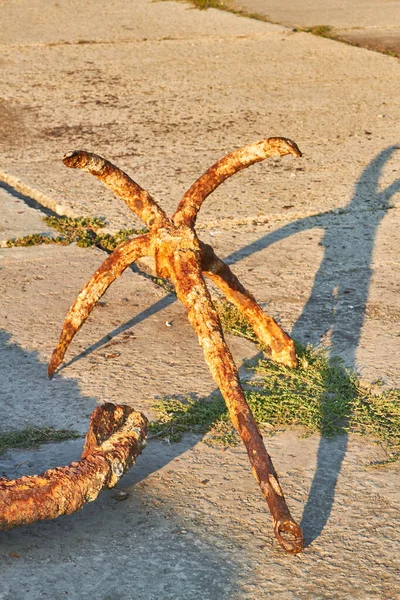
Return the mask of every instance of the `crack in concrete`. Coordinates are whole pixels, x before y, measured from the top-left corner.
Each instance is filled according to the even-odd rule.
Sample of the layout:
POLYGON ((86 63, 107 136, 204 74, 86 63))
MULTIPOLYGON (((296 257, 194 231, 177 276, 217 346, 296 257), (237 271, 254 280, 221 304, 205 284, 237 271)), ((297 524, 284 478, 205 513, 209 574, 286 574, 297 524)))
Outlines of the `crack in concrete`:
POLYGON ((75 217, 80 216, 63 204, 59 204, 53 199, 42 192, 24 183, 16 177, 0 170, 0 184, 8 193, 25 201, 31 207, 41 210, 46 209, 50 210, 52 215, 75 217))
MULTIPOLYGON (((335 214, 338 216, 346 214, 361 214, 361 213, 382 211, 386 212, 389 209, 378 206, 371 208, 365 208, 351 209, 338 207, 328 211, 312 211, 314 210, 293 212, 289 214, 281 213, 262 215, 252 215, 238 219, 226 218, 199 223, 198 229, 204 231, 218 227, 224 229, 230 229, 233 225, 242 228, 246 226, 258 226, 270 223, 291 222, 301 219, 312 217, 323 217, 328 214, 335 214)), ((0 170, 0 187, 13 196, 23 200, 30 207, 41 211, 52 216, 65 216, 73 218, 77 218, 82 215, 64 204, 57 203, 57 201, 40 191, 26 184, 16 177, 0 170)), ((400 204, 394 202, 389 210, 396 210, 400 208, 400 204)), ((106 228, 103 232, 113 233, 112 228, 106 228)))
POLYGON ((259 40, 267 37, 295 34, 293 30, 282 25, 280 30, 274 31, 268 31, 261 33, 250 34, 216 35, 178 36, 166 36, 155 38, 124 38, 116 40, 108 40, 104 39, 96 40, 85 39, 75 40, 61 40, 52 42, 21 44, 0 44, 0 49, 18 49, 41 48, 46 48, 70 46, 105 45, 109 45, 116 46, 124 44, 132 44, 174 42, 201 41, 210 41, 253 40, 259 40))

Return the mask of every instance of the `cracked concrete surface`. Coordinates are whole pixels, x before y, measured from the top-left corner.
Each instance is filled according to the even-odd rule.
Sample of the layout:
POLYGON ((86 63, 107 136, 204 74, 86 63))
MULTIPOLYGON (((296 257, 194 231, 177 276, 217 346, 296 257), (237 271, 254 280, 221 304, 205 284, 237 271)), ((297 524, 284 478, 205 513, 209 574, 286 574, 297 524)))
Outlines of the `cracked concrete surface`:
MULTIPOLYGON (((305 154, 301 160, 270 160, 235 176, 206 201, 199 218, 199 237, 212 244, 268 311, 300 340, 324 345, 369 381, 382 377, 389 386, 400 386, 399 213, 399 61, 385 56, 215 10, 197 11, 182 3, 143 0, 48 4, 45 14, 39 1, 0 1, 2 20, 0 102, 1 239, 44 229, 36 202, 61 214, 104 216, 110 230, 139 224, 118 200, 87 175, 67 170, 60 161, 64 153, 79 147, 105 155, 123 168, 172 212, 185 189, 211 164, 229 150, 268 135, 293 137, 305 154)), ((117 600, 165 598, 170 600, 355 598, 394 599, 398 596, 399 558, 399 464, 371 467, 388 456, 373 440, 351 436, 328 440, 293 430, 265 438, 293 514, 303 525, 309 547, 298 557, 285 556, 274 542, 269 515, 252 476, 243 447, 216 450, 190 434, 176 445, 153 440, 118 487, 129 494, 123 502, 111 491, 75 515, 0 534, 0 600, 53 598, 117 600)), ((208 397, 215 388, 182 307, 166 292, 130 269, 113 285, 70 346, 64 367, 52 382, 46 378, 46 366, 70 302, 105 256, 100 250, 74 247, 0 248, 0 294, 1 431, 30 424, 73 428, 84 434, 93 408, 101 401, 125 402, 153 417, 155 400, 168 395, 208 397)), ((0 475, 12 478, 78 459, 83 440, 75 440, 30 451, 12 450, 1 456, 0 475)), ((237 364, 258 354, 251 342, 228 336, 237 364)))
POLYGON ((5 246, 8 240, 10 240, 34 234, 53 235, 54 231, 43 222, 43 218, 47 215, 43 211, 38 208, 33 208, 32 203, 27 204, 22 194, 18 194, 15 189, 9 187, 4 184, 0 186, 0 212, 2 216, 0 227, 0 247, 5 246))
POLYGON ((273 22, 280 23, 289 27, 299 27, 304 28, 324 25, 331 27, 335 36, 339 39, 368 49, 400 55, 400 0, 343 0, 339 2, 335 0, 298 0, 294 3, 283 0, 244 0, 233 3, 251 12, 265 16, 273 22))

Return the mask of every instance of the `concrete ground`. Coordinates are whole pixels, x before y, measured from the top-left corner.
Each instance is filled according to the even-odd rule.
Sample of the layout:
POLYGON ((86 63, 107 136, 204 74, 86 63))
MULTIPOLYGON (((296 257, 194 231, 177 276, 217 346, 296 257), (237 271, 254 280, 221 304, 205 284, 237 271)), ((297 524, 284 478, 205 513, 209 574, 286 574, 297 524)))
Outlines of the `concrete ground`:
POLYGON ((383 52, 392 53, 400 57, 400 0, 343 0, 339 2, 335 0, 298 0, 294 2, 288 2, 284 0, 239 0, 233 4, 241 7, 245 10, 267 17, 272 21, 291 27, 309 28, 323 25, 331 28, 333 33, 337 38, 362 47, 383 52))
MULTIPOLYGON (((270 314, 299 340, 325 346, 370 383, 381 377, 388 386, 399 386, 400 322, 399 278, 400 214, 399 138, 400 134, 399 63, 395 58, 216 10, 198 11, 183 3, 114 0, 79 3, 69 0, 44 7, 39 0, 0 0, 2 17, 0 103, 0 241, 35 232, 51 233, 41 221, 40 212, 105 217, 109 231, 140 224, 121 202, 88 175, 64 168, 62 154, 79 147, 104 155, 123 168, 171 212, 186 188, 212 163, 232 149, 272 134, 294 138, 304 153, 303 159, 272 159, 237 175, 204 203, 198 222, 199 237, 213 245, 270 314)), ((77 514, 0 534, 0 600, 49 598, 98 599, 291 599, 327 598, 394 599, 398 596, 399 558, 399 465, 370 466, 387 458, 384 448, 369 439, 352 436, 325 440, 316 435, 303 439, 301 431, 287 431, 265 438, 294 516, 302 524, 308 544, 303 555, 286 556, 273 540, 270 518, 241 446, 224 450, 207 446, 198 436, 186 436, 178 445, 152 440, 130 472, 117 485, 129 495, 122 503, 111 489, 77 514)), ((64 366, 51 382, 46 378, 46 367, 67 309, 82 286, 105 257, 101 250, 54 246, 0 249, 0 337, 2 431, 31 424, 73 428, 83 434, 95 404, 108 400, 127 403, 153 417, 155 400, 167 396, 207 397, 215 388, 183 309, 174 298, 132 270, 114 283, 70 347, 64 366)), ((11 479, 78 459, 83 440, 75 440, 30 451, 12 450, 1 456, 0 474, 11 479)), ((258 353, 251 343, 229 335, 228 341, 238 364, 258 353)))

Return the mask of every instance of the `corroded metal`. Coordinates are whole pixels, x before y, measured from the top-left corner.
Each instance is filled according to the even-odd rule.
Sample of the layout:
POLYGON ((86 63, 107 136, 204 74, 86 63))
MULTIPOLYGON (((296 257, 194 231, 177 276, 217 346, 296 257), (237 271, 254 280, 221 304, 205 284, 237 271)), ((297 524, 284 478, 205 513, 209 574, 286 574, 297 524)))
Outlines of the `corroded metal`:
POLYGON ((62 361, 66 351, 72 339, 83 324, 89 315, 94 306, 102 296, 114 280, 123 273, 126 268, 135 261, 149 253, 150 243, 150 239, 148 235, 144 235, 134 239, 125 241, 119 245, 92 276, 71 307, 64 322, 62 334, 57 347, 52 356, 48 369, 49 376, 54 372, 57 367, 62 361))
POLYGON ((202 275, 209 277, 237 307, 244 314, 258 338, 268 349, 273 360, 291 367, 298 366, 293 341, 280 327, 273 318, 263 312, 252 295, 242 285, 226 264, 216 256, 212 248, 199 240, 194 229, 197 214, 204 200, 226 179, 240 170, 273 155, 283 156, 288 154, 302 156, 295 143, 285 138, 267 138, 228 154, 204 173, 184 195, 173 218, 169 219, 148 193, 115 166, 99 156, 82 151, 70 153, 63 159, 67 167, 84 169, 94 175, 125 201, 129 208, 142 218, 150 230, 149 234, 125 243, 117 248, 104 262, 88 282, 69 311, 59 341, 49 364, 48 373, 50 378, 60 364, 73 337, 107 288, 124 270, 130 263, 145 255, 154 257, 158 276, 170 279, 174 286, 178 297, 187 310, 189 320, 197 334, 210 370, 225 399, 232 421, 246 447, 253 472, 271 511, 276 538, 286 551, 296 553, 304 549, 303 533, 291 516, 275 471, 241 387, 237 369, 223 335, 220 321, 202 275))
POLYGON ((173 218, 174 223, 178 225, 183 223, 189 226, 194 226, 197 214, 204 200, 220 185, 228 178, 237 172, 253 164, 264 160, 269 157, 276 155, 283 156, 291 154, 297 157, 301 157, 301 152, 297 146, 293 141, 286 138, 275 137, 259 141, 236 150, 230 153, 213 165, 187 190, 179 204, 176 212, 173 218))
POLYGON ((202 259, 201 268, 204 274, 214 282, 224 294, 228 300, 234 304, 243 314, 252 328, 260 343, 264 345, 273 360, 294 368, 298 366, 295 348, 293 341, 280 327, 273 318, 265 313, 257 303, 254 297, 240 282, 232 272, 228 265, 217 256, 211 246, 201 243, 202 259))
POLYGON ((46 519, 53 519, 61 515, 69 514, 79 509, 87 502, 94 501, 103 489, 114 487, 124 473, 131 468, 144 446, 147 433, 147 417, 127 406, 107 403, 96 408, 92 414, 81 460, 63 468, 50 469, 41 475, 28 476, 15 480, 0 479, 0 531, 46 519))

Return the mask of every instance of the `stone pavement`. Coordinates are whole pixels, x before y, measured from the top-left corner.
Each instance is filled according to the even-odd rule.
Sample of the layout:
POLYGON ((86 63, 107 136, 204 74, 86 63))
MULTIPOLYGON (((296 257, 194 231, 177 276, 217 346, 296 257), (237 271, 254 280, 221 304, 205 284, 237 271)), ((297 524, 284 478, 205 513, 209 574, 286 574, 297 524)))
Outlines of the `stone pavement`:
POLYGON ((339 2, 335 0, 298 0, 294 2, 282 0, 238 0, 234 5, 239 5, 245 10, 268 17, 271 21, 291 27, 309 28, 323 25, 331 27, 335 37, 366 48, 391 53, 400 56, 400 0, 350 0, 339 2))
MULTIPOLYGON (((212 163, 232 149, 272 134, 294 138, 304 153, 303 159, 272 159, 237 175, 208 199, 199 215, 200 238, 212 243, 268 311, 302 342, 322 343, 369 381, 382 377, 388 385, 399 386, 400 322, 399 272, 400 222, 399 139, 400 133, 399 62, 394 58, 217 10, 198 11, 183 3, 117 0, 55 3, 45 7, 40 0, 0 0, 2 19, 0 101, 0 240, 46 230, 37 206, 61 214, 105 217, 109 231, 140 224, 116 198, 88 175, 65 169, 60 158, 75 147, 98 152, 123 167, 171 213, 185 189, 212 163)), ((0 600, 55 598, 116 600, 141 599, 223 599, 396 598, 399 569, 399 464, 373 468, 369 464, 386 458, 383 447, 354 436, 326 440, 292 431, 266 438, 294 516, 302 522, 309 546, 300 557, 285 556, 274 542, 267 509, 259 493, 242 446, 221 451, 190 435, 177 445, 151 440, 138 462, 118 486, 130 495, 120 503, 112 490, 77 514, 0 534, 0 600)), ((72 344, 64 367, 52 382, 46 378, 46 366, 71 300, 105 257, 101 250, 54 246, 0 249, 0 336, 2 431, 31 424, 73 428, 83 434, 95 404, 108 400, 130 404, 152 416, 157 397, 207 397, 215 388, 183 310, 173 297, 132 270, 116 281, 72 344)), ((0 473, 9 479, 73 461, 80 455, 82 439, 29 451, 13 450, 1 456, 0 473)), ((238 365, 258 351, 247 341, 228 336, 238 365)))

